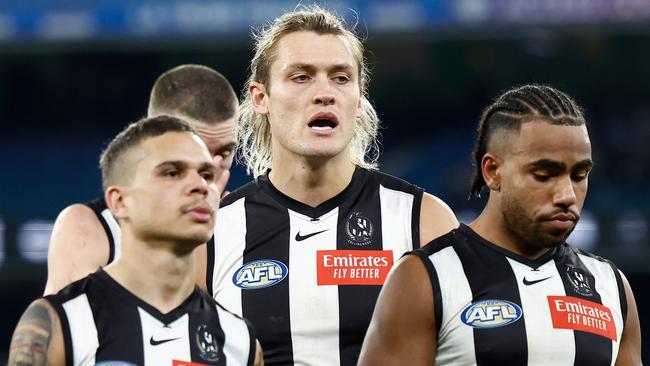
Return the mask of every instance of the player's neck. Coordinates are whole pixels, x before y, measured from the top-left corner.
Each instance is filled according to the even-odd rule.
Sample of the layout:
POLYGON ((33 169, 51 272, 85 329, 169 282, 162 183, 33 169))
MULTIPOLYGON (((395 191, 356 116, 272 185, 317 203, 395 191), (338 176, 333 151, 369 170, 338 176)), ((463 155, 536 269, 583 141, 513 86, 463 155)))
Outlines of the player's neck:
POLYGON ((289 163, 284 160, 282 164, 274 161, 273 167, 269 175, 269 179, 276 188, 286 195, 298 201, 313 207, 315 207, 340 193, 347 187, 351 180, 354 173, 355 167, 346 156, 344 160, 339 157, 331 159, 319 164, 312 161, 300 160, 289 163))
POLYGON ((142 300, 156 308, 163 313, 169 312, 184 302, 194 290, 195 285, 194 258, 192 252, 186 255, 179 255, 163 245, 153 246, 140 242, 123 230, 123 250, 121 256, 113 263, 105 268, 106 272, 121 285, 142 300))
POLYGON ((532 260, 536 259, 545 253, 548 250, 545 248, 540 248, 534 252, 526 251, 530 247, 523 240, 508 229, 503 217, 502 210, 497 200, 492 200, 488 199, 486 206, 477 219, 468 226, 484 239, 496 245, 522 257, 532 260))

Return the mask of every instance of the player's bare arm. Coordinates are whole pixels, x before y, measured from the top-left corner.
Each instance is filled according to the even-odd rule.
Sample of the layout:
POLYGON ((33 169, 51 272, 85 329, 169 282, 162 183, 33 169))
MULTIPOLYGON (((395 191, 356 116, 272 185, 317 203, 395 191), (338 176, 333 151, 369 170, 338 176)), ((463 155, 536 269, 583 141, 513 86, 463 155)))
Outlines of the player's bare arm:
POLYGON ((641 365, 641 337, 640 326, 637 308, 634 296, 630 286, 625 276, 621 274, 623 280, 627 301, 627 305, 628 311, 625 325, 621 340, 618 356, 616 362, 616 366, 632 366, 641 365))
POLYGON ((82 204, 74 204, 63 210, 56 219, 49 245, 48 262, 48 277, 45 289, 44 295, 54 294, 67 285, 86 276, 91 273, 95 272, 98 268, 107 264, 109 256, 109 240, 101 224, 92 209, 82 204))
POLYGON ((38 299, 29 306, 19 321, 15 329, 10 345, 8 366, 64 365, 65 358, 62 335, 59 319, 56 313, 46 300, 42 299, 38 299))
POLYGON ((398 262, 389 275, 380 293, 370 326, 364 341, 358 365, 370 365, 374 366, 391 365, 425 365, 429 366, 434 363, 436 350, 436 331, 433 300, 433 291, 430 281, 424 279, 428 278, 426 268, 420 259, 412 255, 407 255, 398 262))
POLYGON ((424 193, 422 199, 420 214, 420 246, 424 246, 432 240, 445 234, 459 226, 458 220, 449 206, 444 202, 438 198, 428 193, 424 193))
POLYGON ((255 355, 254 366, 264 366, 263 352, 262 349, 261 345, 259 342, 259 340, 256 340, 256 348, 255 355))

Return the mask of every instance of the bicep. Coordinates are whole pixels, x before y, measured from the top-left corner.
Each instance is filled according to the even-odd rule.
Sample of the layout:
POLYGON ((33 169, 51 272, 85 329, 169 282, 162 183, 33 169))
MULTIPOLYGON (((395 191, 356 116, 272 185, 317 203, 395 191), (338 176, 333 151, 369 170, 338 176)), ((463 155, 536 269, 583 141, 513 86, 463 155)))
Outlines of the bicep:
POLYGON ((380 294, 361 352, 359 365, 432 365, 434 360, 436 349, 436 332, 432 289, 426 269, 419 258, 409 255, 402 259, 390 274, 380 294))
POLYGON ((628 281, 622 273, 621 273, 626 295, 628 312, 621 340, 616 366, 641 365, 641 336, 638 312, 634 296, 628 281))
POLYGON ((459 223, 451 208, 444 202, 438 198, 428 193, 423 193, 420 212, 420 246, 424 246, 432 240, 445 234, 458 227, 459 223))
POLYGON ((10 345, 8 365, 60 365, 65 363, 65 358, 62 333, 59 319, 56 313, 50 304, 44 299, 38 299, 31 304, 26 310, 20 319, 14 331, 10 345))
POLYGON ((75 204, 62 211, 55 223, 49 245, 48 258, 48 277, 44 295, 55 293, 70 283, 82 278, 95 271, 100 267, 106 265, 109 257, 109 241, 105 230, 93 211, 89 207, 79 204, 75 204))

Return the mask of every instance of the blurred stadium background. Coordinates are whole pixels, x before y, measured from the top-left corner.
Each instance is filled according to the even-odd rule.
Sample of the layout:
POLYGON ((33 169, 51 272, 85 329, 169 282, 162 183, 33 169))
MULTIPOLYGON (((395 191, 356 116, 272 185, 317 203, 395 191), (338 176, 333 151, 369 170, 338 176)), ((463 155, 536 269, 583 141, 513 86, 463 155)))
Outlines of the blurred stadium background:
MULTIPOLYGON (((636 294, 644 336, 644 359, 648 359, 650 280, 650 96, 650 3, 646 0, 469 0, 357 1, 320 2, 354 23, 358 13, 357 30, 366 38, 367 56, 374 72, 369 91, 383 122, 381 169, 419 185, 448 202, 462 221, 470 222, 485 202, 467 199, 471 171, 470 154, 479 113, 495 94, 517 83, 548 83, 566 90, 585 107, 591 130, 595 162, 583 219, 569 241, 615 261, 628 277, 636 294)), ((124 125, 145 115, 150 86, 161 72, 183 63, 205 64, 222 72, 238 90, 243 86, 251 53, 250 30, 296 5, 294 1, 153 0, 1 0, 0 5, 0 259, 0 359, 5 360, 12 331, 24 307, 43 290, 47 271, 46 260, 48 239, 56 214, 70 203, 89 200, 101 193, 97 159, 102 148, 124 125)), ((250 179, 236 166, 228 188, 233 189, 250 179)))

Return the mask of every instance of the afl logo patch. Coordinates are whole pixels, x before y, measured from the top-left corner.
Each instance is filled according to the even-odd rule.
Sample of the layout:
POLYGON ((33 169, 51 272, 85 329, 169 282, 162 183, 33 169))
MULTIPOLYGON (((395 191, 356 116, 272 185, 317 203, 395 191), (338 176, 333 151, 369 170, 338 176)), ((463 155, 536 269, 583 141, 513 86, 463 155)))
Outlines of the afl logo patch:
POLYGON ((243 289, 257 289, 269 287, 275 285, 283 280, 288 275, 288 267, 283 263, 276 260, 265 259, 251 262, 245 264, 237 270, 233 276, 232 280, 235 285, 236 286, 243 289))
POLYGON ((348 218, 345 229, 348 238, 348 242, 353 245, 357 245, 362 246, 370 244, 371 242, 373 231, 373 225, 371 221, 359 212, 353 212, 348 218))
POLYGON ((509 301, 503 300, 483 300, 469 305, 461 312, 461 321, 465 324, 474 328, 492 328, 505 326, 513 323, 520 319, 523 313, 520 306, 509 301))

